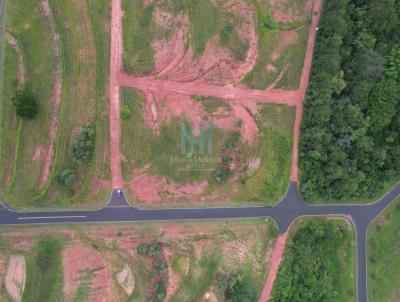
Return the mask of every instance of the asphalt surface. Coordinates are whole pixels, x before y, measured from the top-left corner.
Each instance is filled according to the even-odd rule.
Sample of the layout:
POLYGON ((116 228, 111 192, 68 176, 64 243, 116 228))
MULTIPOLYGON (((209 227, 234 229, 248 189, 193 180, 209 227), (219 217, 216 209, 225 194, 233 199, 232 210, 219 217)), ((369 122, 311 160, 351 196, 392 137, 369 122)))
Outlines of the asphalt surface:
POLYGON ((357 232, 358 278, 358 301, 367 302, 367 262, 366 239, 368 227, 373 219, 391 203, 400 193, 400 183, 395 186, 383 197, 377 202, 367 205, 320 205, 316 206, 305 204, 297 190, 297 183, 291 181, 286 195, 282 201, 274 207, 250 207, 216 208, 164 209, 139 209, 131 207, 126 200, 123 194, 113 191, 110 201, 105 208, 94 211, 30 212, 18 212, 0 205, 0 225, 46 224, 61 223, 89 223, 112 222, 153 221, 168 221, 191 220, 250 218, 263 217, 272 217, 278 223, 281 233, 286 232, 294 220, 302 216, 309 216, 342 215, 352 219, 357 232))

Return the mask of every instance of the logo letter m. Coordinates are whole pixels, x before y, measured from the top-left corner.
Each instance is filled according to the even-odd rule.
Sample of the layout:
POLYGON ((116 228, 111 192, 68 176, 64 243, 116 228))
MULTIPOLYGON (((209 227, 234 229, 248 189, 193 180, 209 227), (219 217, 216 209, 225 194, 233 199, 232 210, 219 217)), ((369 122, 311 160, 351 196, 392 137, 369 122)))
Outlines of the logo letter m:
POLYGON ((188 126, 189 130, 187 129, 187 125, 183 122, 181 122, 180 141, 180 149, 181 155, 186 155, 186 144, 190 145, 189 146, 189 152, 194 155, 195 151, 195 147, 197 144, 199 154, 203 155, 205 151, 205 140, 207 140, 207 152, 209 155, 212 154, 213 144, 213 128, 211 123, 208 123, 208 127, 206 130, 203 121, 200 126, 200 132, 198 137, 196 138, 193 133, 193 125, 188 126))

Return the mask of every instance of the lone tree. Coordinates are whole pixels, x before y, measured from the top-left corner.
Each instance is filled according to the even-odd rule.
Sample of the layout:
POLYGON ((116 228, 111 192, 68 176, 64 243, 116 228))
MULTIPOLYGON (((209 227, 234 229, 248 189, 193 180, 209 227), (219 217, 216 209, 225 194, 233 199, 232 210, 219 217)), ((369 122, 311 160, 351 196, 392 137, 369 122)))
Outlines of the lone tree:
POLYGON ((16 94, 13 99, 13 102, 16 108, 16 114, 22 118, 25 118, 32 119, 37 115, 38 111, 38 103, 36 98, 29 87, 25 86, 21 91, 17 91, 16 94))
POLYGON ((82 162, 89 162, 93 154, 94 148, 94 142, 96 133, 95 128, 91 125, 86 125, 85 127, 81 128, 80 132, 74 137, 70 143, 69 148, 69 154, 72 160, 80 165, 82 162))

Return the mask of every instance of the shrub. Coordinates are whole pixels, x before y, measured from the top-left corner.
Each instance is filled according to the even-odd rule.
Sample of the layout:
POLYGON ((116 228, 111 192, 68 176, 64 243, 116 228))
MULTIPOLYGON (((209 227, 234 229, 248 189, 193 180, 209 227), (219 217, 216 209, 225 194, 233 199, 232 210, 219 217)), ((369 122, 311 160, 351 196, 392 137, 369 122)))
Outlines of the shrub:
POLYGON ((167 262, 164 260, 162 259, 154 263, 154 266, 153 264, 154 269, 158 271, 160 275, 163 275, 167 272, 168 266, 167 262))
POLYGON ((70 143, 69 148, 69 154, 71 158, 74 162, 79 163, 86 162, 90 160, 93 154, 94 150, 94 143, 96 132, 92 125, 88 125, 82 128, 81 128, 79 133, 74 137, 70 143))
POLYGON ((40 270, 45 271, 52 265, 61 250, 62 247, 60 241, 54 238, 44 238, 39 241, 37 246, 37 250, 36 263, 40 270))
POLYGON ((128 105, 123 105, 121 109, 121 118, 125 120, 129 118, 130 118, 130 117, 132 113, 128 105))
POLYGON ((55 180, 59 183, 66 186, 70 186, 74 182, 76 177, 74 169, 66 169, 60 172, 55 176, 55 180))
POLYGON ((38 113, 38 103, 36 98, 33 94, 31 90, 28 86, 25 86, 23 90, 19 91, 16 92, 16 94, 13 99, 13 102, 16 108, 16 113, 19 117, 24 118, 33 119, 38 113))
POLYGON ((163 282, 160 282, 156 284, 155 289, 155 297, 156 301, 163 301, 166 295, 166 288, 163 282))
POLYGON ((153 242, 149 244, 142 243, 137 248, 138 255, 139 254, 143 256, 149 256, 154 258, 159 256, 160 254, 161 247, 160 243, 156 242, 153 242))

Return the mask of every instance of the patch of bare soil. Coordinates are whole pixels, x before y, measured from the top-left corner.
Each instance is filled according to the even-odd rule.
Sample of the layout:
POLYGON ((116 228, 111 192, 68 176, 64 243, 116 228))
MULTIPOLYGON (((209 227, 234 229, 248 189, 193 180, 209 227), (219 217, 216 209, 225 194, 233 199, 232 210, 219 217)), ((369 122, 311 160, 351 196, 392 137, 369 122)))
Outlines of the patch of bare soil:
POLYGON ((118 272, 116 276, 118 284, 122 287, 127 296, 130 296, 133 292, 135 288, 135 278, 133 274, 131 269, 128 264, 125 264, 123 268, 120 272, 118 272))
POLYGON ((300 1, 296 0, 297 1, 277 0, 269 0, 269 5, 272 12, 273 18, 278 22, 286 23, 290 22, 294 22, 304 20, 308 17, 312 10, 313 4, 313 0, 300 1))
POLYGON ((13 301, 20 302, 24 291, 26 278, 26 267, 25 260, 24 256, 10 256, 5 281, 5 285, 7 292, 13 300, 13 301))
POLYGON ((283 50, 290 45, 291 45, 297 42, 298 36, 297 29, 292 29, 294 30, 290 30, 280 31, 278 40, 274 48, 274 50, 271 57, 272 61, 276 61, 280 57, 283 50))
POLYGON ((208 181, 195 182, 188 184, 181 185, 174 182, 163 177, 150 175, 145 171, 134 171, 133 175, 135 176, 129 184, 133 198, 146 203, 159 202, 162 200, 175 199, 181 197, 194 197, 198 196, 204 192, 208 185, 208 181))
POLYGON ((12 34, 8 32, 5 33, 5 38, 9 45, 15 50, 17 57, 17 63, 18 67, 17 70, 18 89, 22 89, 24 85, 25 81, 25 73, 23 57, 22 51, 18 44, 18 42, 14 36, 12 36, 12 34))
POLYGON ((64 292, 67 297, 71 297, 75 294, 80 282, 85 277, 84 272, 91 270, 96 270, 89 283, 89 301, 98 302, 105 302, 107 301, 111 286, 111 277, 106 267, 104 260, 99 252, 86 246, 81 245, 72 245, 65 248, 63 252, 64 282, 64 292))
POLYGON ((52 97, 52 105, 51 118, 49 128, 49 141, 47 149, 45 155, 44 165, 42 170, 42 174, 40 184, 41 189, 47 182, 49 175, 53 157, 55 141, 57 130, 59 109, 61 100, 62 78, 62 67, 60 39, 56 29, 53 13, 52 12, 48 0, 41 0, 40 4, 42 13, 48 20, 50 27, 52 37, 53 41, 53 48, 55 59, 56 64, 54 78, 55 79, 52 97))
POLYGON ((188 33, 189 21, 187 16, 178 16, 178 22, 171 21, 171 15, 163 11, 159 8, 156 8, 154 18, 159 25, 174 30, 174 34, 167 40, 159 40, 153 42, 153 48, 155 52, 155 72, 158 78, 163 79, 168 79, 183 82, 189 82, 193 81, 223 85, 234 82, 238 82, 255 67, 258 54, 258 36, 256 32, 255 15, 254 8, 249 4, 244 1, 228 1, 224 4, 223 9, 235 15, 239 18, 243 20, 240 24, 238 30, 239 36, 249 44, 249 48, 243 61, 235 60, 229 50, 221 47, 218 35, 216 35, 210 39, 202 55, 198 58, 194 57, 192 46, 185 47, 188 43, 188 33))

